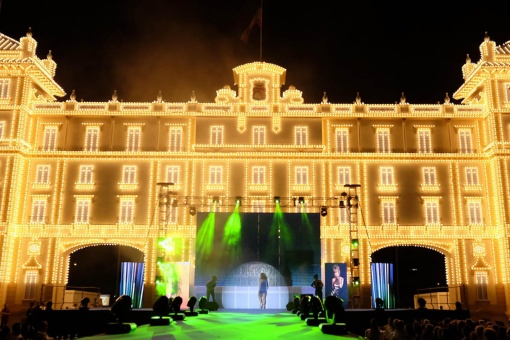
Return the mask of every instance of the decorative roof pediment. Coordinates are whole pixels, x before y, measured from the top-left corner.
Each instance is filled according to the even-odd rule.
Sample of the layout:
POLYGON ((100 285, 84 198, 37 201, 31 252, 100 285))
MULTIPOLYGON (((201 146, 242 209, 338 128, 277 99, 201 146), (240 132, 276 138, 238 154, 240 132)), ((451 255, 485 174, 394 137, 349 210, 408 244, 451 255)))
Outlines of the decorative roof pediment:
POLYGON ((239 93, 239 98, 241 102, 264 104, 274 103, 279 101, 280 97, 280 89, 285 82, 286 70, 283 68, 274 64, 263 62, 253 62, 235 67, 233 70, 235 84, 238 85, 239 93))
POLYGON ((20 43, 17 41, 5 35, 0 33, 0 50, 19 50, 20 48, 20 43))
POLYGON ((499 46, 496 46, 495 50, 496 52, 496 54, 505 54, 510 55, 510 41, 508 41, 503 44, 499 46))

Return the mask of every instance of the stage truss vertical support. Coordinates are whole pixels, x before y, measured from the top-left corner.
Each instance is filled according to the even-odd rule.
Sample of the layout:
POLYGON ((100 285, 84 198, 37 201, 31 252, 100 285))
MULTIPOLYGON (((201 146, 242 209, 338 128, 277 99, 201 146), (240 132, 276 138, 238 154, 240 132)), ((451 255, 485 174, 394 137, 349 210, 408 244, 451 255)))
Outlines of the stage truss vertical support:
POLYGON ((350 271, 351 287, 350 292, 352 304, 352 308, 359 308, 360 300, 360 270, 359 266, 360 262, 359 257, 359 244, 358 231, 359 227, 358 218, 359 198, 358 193, 359 184, 345 184, 346 192, 342 192, 342 201, 340 207, 347 208, 348 212, 349 220, 350 253, 350 271))
POLYGON ((164 285, 168 283, 168 281, 165 274, 161 268, 162 264, 172 262, 172 253, 164 243, 170 235, 169 230, 169 224, 171 223, 172 209, 174 209, 176 201, 174 189, 174 183, 166 182, 157 182, 158 190, 158 231, 157 248, 156 279, 156 284, 164 285))

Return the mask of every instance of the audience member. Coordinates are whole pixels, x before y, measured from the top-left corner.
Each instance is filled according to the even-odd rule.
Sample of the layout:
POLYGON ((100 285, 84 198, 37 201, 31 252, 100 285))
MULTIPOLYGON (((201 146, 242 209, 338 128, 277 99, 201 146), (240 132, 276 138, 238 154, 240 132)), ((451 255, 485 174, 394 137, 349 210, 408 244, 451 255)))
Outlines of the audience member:
POLYGON ((383 340, 384 338, 384 334, 380 329, 376 318, 372 318, 370 321, 370 326, 365 332, 365 340, 383 340))

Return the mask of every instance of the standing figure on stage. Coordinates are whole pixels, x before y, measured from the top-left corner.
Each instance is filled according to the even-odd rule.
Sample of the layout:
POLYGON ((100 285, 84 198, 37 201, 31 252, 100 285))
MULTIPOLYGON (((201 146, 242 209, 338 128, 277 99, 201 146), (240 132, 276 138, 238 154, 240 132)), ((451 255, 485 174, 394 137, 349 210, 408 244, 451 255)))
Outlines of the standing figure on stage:
POLYGON ((322 294, 323 282, 318 278, 318 274, 315 274, 314 276, 314 280, 311 285, 311 286, 315 288, 315 296, 317 296, 322 302, 323 297, 322 294))
POLYGON ((260 275, 259 284, 259 290, 258 297, 259 295, 260 308, 265 310, 266 306, 266 301, 268 286, 268 279, 265 273, 261 273, 260 275))
POLYGON ((332 280, 332 290, 330 295, 333 296, 340 297, 340 290, 343 286, 344 282, 344 278, 342 277, 341 276, 340 267, 336 263, 333 267, 334 276, 332 280))
POLYGON ((209 301, 209 298, 212 297, 212 301, 215 302, 215 288, 217 284, 217 278, 216 276, 212 276, 212 278, 206 285, 206 293, 207 301, 209 301))

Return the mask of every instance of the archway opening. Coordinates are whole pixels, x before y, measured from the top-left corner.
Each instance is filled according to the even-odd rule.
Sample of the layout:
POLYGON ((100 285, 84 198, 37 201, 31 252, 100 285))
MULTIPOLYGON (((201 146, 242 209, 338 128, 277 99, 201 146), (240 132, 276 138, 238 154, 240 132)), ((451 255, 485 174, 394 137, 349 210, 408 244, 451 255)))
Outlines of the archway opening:
POLYGON ((70 264, 68 280, 68 286, 79 287, 96 287, 100 289, 100 294, 110 295, 110 302, 112 302, 119 296, 121 265, 124 262, 143 262, 143 253, 133 247, 118 245, 96 245, 81 249, 70 254, 70 264))
POLYGON ((438 289, 447 285, 446 277, 445 256, 437 251, 428 248, 412 246, 394 246, 381 249, 372 254, 372 263, 392 263, 394 267, 395 301, 397 308, 414 308, 414 295, 418 290, 431 288, 438 289))

